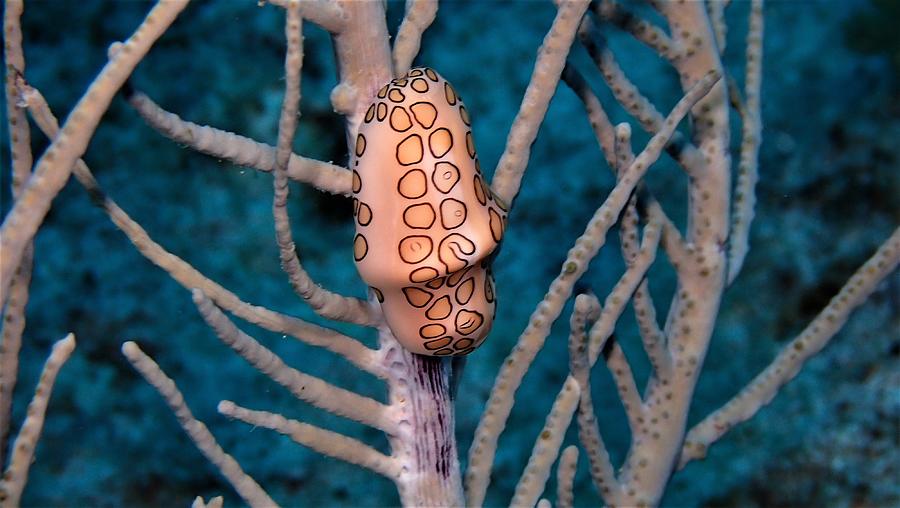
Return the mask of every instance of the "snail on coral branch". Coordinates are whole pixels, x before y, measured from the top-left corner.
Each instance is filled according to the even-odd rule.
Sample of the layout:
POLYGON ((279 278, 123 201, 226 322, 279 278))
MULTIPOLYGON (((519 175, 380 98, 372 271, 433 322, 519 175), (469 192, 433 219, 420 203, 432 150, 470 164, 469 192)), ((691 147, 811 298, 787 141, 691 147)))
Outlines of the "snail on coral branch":
POLYGON ((382 306, 387 324, 402 345, 414 353, 440 356, 469 354, 483 342, 491 328, 496 307, 496 294, 490 267, 491 256, 500 242, 506 226, 507 208, 493 195, 483 177, 473 142, 468 112, 453 87, 431 68, 416 68, 382 87, 367 111, 357 136, 353 161, 353 205, 356 228, 354 255, 358 270, 382 306))

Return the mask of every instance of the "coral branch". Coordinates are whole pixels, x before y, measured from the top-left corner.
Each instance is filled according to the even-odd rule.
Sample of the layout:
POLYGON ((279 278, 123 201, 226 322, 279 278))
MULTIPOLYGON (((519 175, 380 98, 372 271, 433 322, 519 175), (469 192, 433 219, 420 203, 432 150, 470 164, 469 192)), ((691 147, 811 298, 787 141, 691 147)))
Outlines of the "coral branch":
POLYGON ((16 79, 25 73, 25 63, 22 45, 21 17, 24 10, 24 0, 8 0, 6 4, 3 17, 4 47, 4 59, 6 66, 6 86, 5 90, 7 121, 10 143, 10 152, 12 164, 12 185, 13 197, 17 198, 31 175, 33 159, 30 143, 30 133, 25 112, 22 108, 18 107, 18 90, 16 86, 16 79))
POLYGON ((599 430, 590 389, 590 367, 587 351, 586 333, 584 328, 588 319, 595 321, 600 310, 600 303, 594 295, 579 295, 575 301, 575 307, 570 319, 569 354, 570 375, 581 385, 581 394, 577 418, 579 439, 586 451, 590 467, 591 476, 597 491, 607 503, 611 503, 614 494, 620 490, 608 452, 599 430))
MULTIPOLYGON (((577 362, 585 361, 579 357, 584 354, 579 345, 570 346, 570 361, 576 362, 569 368, 574 372, 583 372, 590 368, 596 361, 624 308, 638 284, 644 277, 655 256, 660 234, 660 225, 651 223, 645 230, 641 251, 633 264, 629 266, 606 299, 599 317, 591 328, 587 359, 584 366, 580 366, 577 362)), ((611 466, 607 466, 608 458, 600 438, 599 430, 589 432, 582 438, 589 450, 592 466, 592 470, 596 471, 598 488, 608 502, 618 504, 618 497, 621 493, 619 488, 606 487, 610 485, 617 485, 611 466)), ((627 404, 626 411, 635 406, 637 412, 641 412, 640 398, 635 402, 629 402, 630 397, 623 397, 623 404, 627 404)), ((576 300, 576 305, 580 305, 582 314, 593 313, 585 306, 591 304, 590 300, 580 303, 576 300)), ((556 398, 556 404, 568 396, 561 391, 556 398)), ((581 413, 587 415, 588 408, 593 415, 592 404, 588 405, 581 413)), ((590 429, 595 424, 588 420, 582 427, 590 429)), ((588 387, 589 381, 585 374, 579 374, 585 378, 582 386, 588 387)), ((614 361, 609 367, 613 369, 620 368, 614 361)), ((573 314, 573 323, 577 324, 574 320, 580 318, 573 314)), ((584 389, 582 396, 590 390, 584 389)), ((631 377, 630 368, 627 375, 631 377)), ((567 381, 575 378, 570 376, 567 381)), ((635 388, 631 390, 636 394, 635 388)), ((640 419, 634 418, 639 423, 640 419)))
POLYGON ((661 243, 665 252, 673 266, 677 269, 681 266, 688 264, 690 253, 680 232, 677 227, 668 217, 663 210, 660 204, 654 198, 650 197, 647 201, 646 205, 646 212, 650 220, 658 220, 662 225, 662 234, 661 243))
POLYGON ((797 337, 784 347, 771 364, 759 374, 731 400, 692 428, 685 438, 679 462, 679 469, 692 460, 705 457, 708 447, 736 425, 749 419, 774 398, 780 388, 796 376, 806 361, 821 350, 842 327, 851 313, 867 299, 881 281, 897 268, 900 258, 900 227, 898 227, 869 260, 858 269, 830 302, 797 337))
POLYGON ((590 365, 594 364, 609 338, 612 334, 616 323, 624 310, 627 303, 641 282, 655 259, 661 235, 661 229, 658 223, 651 222, 644 230, 641 249, 632 264, 628 265, 625 271, 605 299, 603 307, 599 317, 592 327, 589 336, 589 355, 590 365))
POLYGON ((115 94, 158 37, 167 29, 186 5, 188 0, 174 0, 158 3, 91 84, 71 113, 60 132, 38 162, 35 171, 21 195, 4 219, 0 232, 0 250, 4 254, 0 261, 0 305, 5 303, 13 275, 20 264, 24 253, 51 206, 52 201, 68 180, 75 162, 85 151, 93 133, 115 94))
POLYGON ((577 407, 581 392, 580 386, 573 378, 569 377, 564 384, 561 394, 555 401, 551 410, 546 419, 545 424, 535 443, 527 465, 516 487, 510 506, 518 507, 535 505, 544 489, 553 465, 557 458, 567 429, 577 407))
MULTIPOLYGON (((25 63, 22 45, 21 18, 25 4, 20 0, 11 0, 6 3, 3 18, 4 48, 4 60, 6 64, 6 85, 5 89, 7 121, 12 166, 11 171, 11 183, 13 200, 18 198, 31 174, 33 159, 31 148, 30 132, 25 111, 19 106, 17 80, 25 72, 25 63)), ((6 467, 8 441, 13 393, 18 373, 18 359, 25 323, 25 310, 28 300, 32 269, 33 245, 28 242, 10 285, 9 294, 5 307, 1 300, 2 318, 2 336, 0 340, 0 470, 6 467)))
POLYGON ((584 105, 592 129, 610 168, 616 168, 615 155, 615 130, 609 118, 595 94, 591 91, 590 87, 581 74, 571 64, 567 64, 563 71, 562 78, 567 85, 575 92, 584 105))
POLYGON ((352 147, 366 110, 379 89, 392 78, 391 65, 391 54, 385 16, 385 4, 381 2, 374 2, 351 0, 338 0, 337 2, 347 14, 347 23, 344 29, 333 37, 340 79, 339 84, 332 90, 331 101, 335 111, 346 116, 346 139, 348 147, 352 147))
MULTIPOLYGON (((712 251, 727 241, 728 228, 730 175, 731 158, 729 148, 730 134, 725 82, 716 84, 704 98, 700 100, 692 110, 692 140, 697 149, 698 156, 695 164, 685 168, 691 178, 689 189, 689 212, 687 230, 688 241, 695 243, 704 254, 708 264, 712 266, 720 257, 712 251)), ((668 22, 673 39, 684 47, 684 56, 674 63, 684 90, 688 90, 710 73, 724 75, 723 66, 718 53, 703 2, 659 2, 657 6, 668 22)), ((717 304, 719 300, 711 286, 704 289, 708 292, 704 297, 717 304)))
POLYGON ((397 462, 392 458, 357 440, 319 427, 289 419, 271 412, 250 410, 239 406, 230 401, 224 400, 218 406, 218 411, 223 415, 240 420, 248 424, 274 430, 289 437, 297 443, 325 455, 365 468, 390 479, 395 480, 400 471, 397 462))
MULTIPOLYGON (((689 172, 688 216, 685 248, 686 258, 673 262, 678 276, 678 286, 664 328, 667 339, 667 348, 673 359, 672 375, 649 384, 646 396, 647 416, 637 434, 632 436, 632 443, 620 476, 625 491, 616 504, 631 505, 657 505, 678 459, 685 433, 688 412, 719 309, 727 266, 724 247, 727 242, 730 188, 729 122, 725 83, 718 83, 691 110, 692 127, 691 138, 703 156, 704 162, 697 172, 689 172)), ((674 63, 684 89, 690 89, 711 73, 722 75, 722 65, 704 4, 700 2, 657 2, 656 6, 667 20, 673 39, 684 47, 684 55, 674 63)))
POLYGON ((630 12, 613 0, 602 0, 593 3, 593 12, 601 19, 629 33, 637 40, 657 53, 666 60, 673 61, 680 57, 681 53, 680 47, 660 28, 630 12))
POLYGON ((388 436, 392 454, 400 464, 401 472, 395 481, 402 506, 463 506, 464 504, 455 434, 454 402, 451 396, 450 371, 451 364, 448 359, 414 354, 402 347, 386 324, 378 327, 378 338, 385 366, 389 373, 388 380, 390 406, 398 424, 396 433, 388 436))
MULTIPOLYGON (((80 160, 75 163, 74 175, 81 185, 85 187, 95 204, 104 210, 112 221, 129 239, 138 251, 150 261, 164 270, 177 282, 187 289, 199 288, 218 305, 244 320, 271 331, 290 335, 308 344, 327 349, 345 358, 359 369, 377 376, 383 375, 376 362, 377 352, 368 348, 356 340, 330 329, 322 327, 242 301, 234 294, 202 274, 182 259, 170 253, 152 239, 142 227, 132 219, 110 198, 104 192, 87 166, 80 160)), ((29 86, 20 80, 24 99, 35 122, 46 136, 53 139, 59 130, 56 120, 39 91, 29 86)))
MULTIPOLYGON (((208 126, 196 124, 182 119, 177 115, 163 109, 141 91, 130 91, 126 99, 149 126, 176 142, 218 159, 226 160, 236 165, 248 167, 265 172, 271 172, 275 164, 275 147, 262 143, 240 135, 208 126)), ((305 158, 292 153, 287 168, 287 173, 290 178, 296 181, 307 183, 319 190, 333 194, 351 195, 351 172, 345 168, 317 160, 305 158)))
POLYGON ((257 483, 243 471, 237 461, 222 449, 204 423, 194 418, 175 382, 163 372, 153 359, 146 355, 136 343, 129 341, 122 344, 122 352, 131 364, 141 375, 162 397, 194 444, 228 481, 242 498, 252 507, 269 507, 277 505, 257 483))
POLYGON ((632 434, 636 432, 643 420, 644 415, 642 401, 629 363, 618 341, 613 340, 606 361, 624 408, 632 434))
POLYGON ((203 497, 197 496, 191 505, 191 508, 223 508, 224 502, 224 498, 221 496, 212 497, 208 503, 204 502, 203 497))
POLYGON ((390 434, 396 432, 396 423, 389 415, 388 407, 378 401, 332 385, 320 379, 297 370, 287 365, 276 355, 234 325, 200 290, 193 290, 194 302, 203 318, 221 340, 243 357, 253 366, 286 388, 296 397, 316 407, 378 429, 390 434))
MULTIPOLYGON (((631 116, 635 118, 645 131, 652 134, 658 133, 663 125, 664 117, 627 76, 621 68, 614 54, 609 48, 593 22, 586 17, 579 27, 578 38, 600 71, 614 97, 631 116)), ((703 164, 702 157, 694 145, 684 138, 681 134, 675 132, 665 149, 690 176, 700 170, 703 164)))
POLYGON ((29 288, 32 272, 33 247, 29 247, 26 251, 21 264, 17 270, 10 287, 10 294, 3 312, 2 331, 0 331, 0 470, 6 466, 8 441, 11 418, 13 395, 17 380, 19 363, 18 356, 21 348, 23 331, 25 327, 25 309, 29 296, 29 288))
POLYGON ((530 155, 530 150, 553 96, 562 72, 578 26, 588 5, 585 0, 560 1, 556 17, 539 50, 532 75, 525 93, 519 110, 511 126, 504 151, 497 165, 491 187, 494 193, 511 206, 519 190, 530 155))
MULTIPOLYGON (((648 286, 646 276, 636 288, 632 301, 636 319, 644 348, 655 373, 666 374, 671 368, 671 358, 665 348, 665 337, 656 320, 656 311, 648 286)), ((620 222, 620 234, 623 256, 627 264, 633 264, 640 254, 637 243, 639 215, 637 209, 637 190, 631 197, 620 222)), ((623 173, 632 162, 634 157, 631 147, 631 130, 629 124, 623 123, 615 127, 616 174, 623 173)), ((662 210, 657 204, 658 214, 648 214, 651 221, 663 225, 662 210)), ((664 228, 661 234, 665 237, 666 232, 664 228)))
MULTIPOLYGON (((498 439, 503 430, 515 400, 515 394, 533 360, 542 347, 552 324, 558 317, 576 282, 586 271, 589 263, 605 242, 605 235, 625 206, 629 197, 649 166, 656 161, 678 123, 698 100, 702 98, 719 79, 718 74, 710 73, 696 84, 675 106, 659 132, 651 138, 644 150, 635 160, 588 223, 585 231, 569 252, 560 273, 551 284, 548 291, 531 316, 527 326, 498 373, 483 415, 479 422, 469 454, 469 468, 466 474, 467 502, 473 505, 481 505, 486 491, 498 439)), ((592 350, 601 346, 606 337, 592 332, 592 350)), ((599 353, 598 349, 590 354, 593 362, 599 353)), ((634 285, 644 276, 642 272, 634 285)))
MULTIPOLYGON (((753 0, 751 6, 750 25, 747 37, 744 104, 741 109, 742 125, 742 138, 733 203, 733 212, 729 239, 727 284, 731 284, 739 273, 749 249, 749 233, 754 214, 754 209, 756 201, 755 188, 758 178, 758 167, 759 151, 762 139, 762 122, 760 112, 760 95, 762 76, 763 42, 763 0, 753 0)), ((716 1, 709 5, 717 5, 716 1)))
POLYGON ((557 467, 557 508, 572 508, 574 505, 574 495, 573 490, 579 454, 577 446, 571 445, 564 449, 560 457, 557 467))
POLYGON ((299 13, 303 18, 312 22, 318 25, 324 29, 334 34, 341 32, 345 27, 347 23, 347 15, 342 6, 337 3, 327 0, 262 0, 264 1, 283 8, 287 10, 294 10, 299 9, 299 13))
POLYGON ((367 303, 357 298, 347 297, 332 292, 316 284, 300 263, 291 231, 291 224, 287 210, 287 201, 289 196, 287 169, 298 119, 300 95, 300 80, 303 56, 302 35, 302 20, 296 5, 287 9, 285 28, 288 49, 285 61, 285 92, 279 122, 273 184, 274 188, 273 213, 276 237, 282 269, 288 276, 289 281, 296 294, 309 304, 313 311, 325 318, 364 325, 375 325, 375 317, 367 303))
POLYGON ((724 19, 724 13, 727 3, 723 0, 706 0, 706 5, 710 20, 715 36, 716 45, 720 55, 724 54, 726 48, 727 38, 727 26, 724 19))
POLYGON ((59 371, 69 358, 76 345, 74 335, 70 334, 55 343, 43 369, 33 397, 27 409, 27 416, 13 445, 9 464, 0 481, 0 507, 5 508, 19 507, 20 499, 28 478, 28 472, 33 459, 36 446, 41 434, 50 397, 59 371))
POLYGON ((406 0, 406 11, 394 42, 392 59, 394 68, 394 75, 399 77, 407 73, 419 51, 423 33, 435 19, 438 9, 438 0, 406 0))

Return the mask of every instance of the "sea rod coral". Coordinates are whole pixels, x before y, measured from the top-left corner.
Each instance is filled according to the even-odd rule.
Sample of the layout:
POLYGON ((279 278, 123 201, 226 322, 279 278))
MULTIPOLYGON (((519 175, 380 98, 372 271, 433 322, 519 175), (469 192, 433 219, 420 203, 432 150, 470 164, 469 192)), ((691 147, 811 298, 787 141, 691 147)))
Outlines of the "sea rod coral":
MULTIPOLYGON (((54 200, 72 176, 135 249, 190 294, 200 316, 220 340, 297 399, 364 428, 355 431, 337 419, 300 421, 290 410, 266 411, 223 399, 216 408, 224 416, 279 433, 303 446, 388 479, 405 506, 490 505, 489 484, 505 482, 501 441, 514 409, 540 360, 566 373, 540 387, 553 396, 526 463, 517 465, 511 506, 549 505, 548 480, 557 461, 556 505, 574 505, 580 455, 588 460, 587 480, 606 505, 658 506, 674 472, 705 456, 710 446, 765 406, 842 327, 852 312, 879 289, 900 263, 900 228, 896 228, 755 378, 722 406, 694 423, 689 415, 727 288, 740 284, 754 221, 763 127, 762 105, 764 1, 750 1, 741 67, 727 63, 726 2, 654 2, 636 7, 609 0, 560 0, 531 65, 532 73, 494 165, 476 156, 468 114, 478 118, 477 98, 463 110, 457 95, 478 92, 458 83, 439 95, 461 120, 453 135, 438 134, 436 145, 457 145, 476 170, 448 174, 433 145, 401 154, 401 145, 367 147, 359 135, 370 122, 394 122, 406 133, 402 117, 424 138, 443 128, 401 108, 417 90, 414 79, 432 69, 413 65, 437 16, 456 14, 433 0, 409 0, 393 39, 386 5, 378 1, 272 0, 258 9, 283 23, 283 90, 271 111, 280 111, 273 145, 219 128, 192 123, 158 104, 133 70, 150 57, 157 40, 175 31, 190 9, 186 0, 160 0, 126 40, 110 41, 106 64, 60 125, 26 65, 21 24, 25 2, 7 0, 3 12, 12 198, 0 229, 0 300, 4 309, 0 370, 0 506, 20 506, 55 381, 79 355, 72 333, 54 345, 15 440, 11 442, 12 401, 25 329, 35 236, 50 219, 54 200), (148 126, 181 146, 261 173, 269 186, 275 253, 297 299, 307 305, 303 318, 246 301, 169 248, 114 199, 116 188, 103 188, 84 158, 102 120, 119 94, 148 126), (465 184, 493 222, 488 259, 467 260, 465 242, 404 258, 405 232, 389 232, 411 274, 430 272, 389 294, 446 321, 434 335, 416 320, 385 319, 381 292, 350 281, 349 297, 314 281, 304 253, 311 242, 288 212, 291 194, 303 185, 329 195, 362 197, 353 163, 379 165, 369 154, 396 153, 397 162, 423 173, 422 185, 446 194, 465 184), (583 180, 608 177, 615 182, 597 197, 580 237, 566 239, 542 299, 527 316, 532 303, 497 284, 497 312, 524 312, 525 328, 517 334, 500 319, 465 373, 483 369, 477 357, 487 346, 507 351, 488 394, 467 385, 462 356, 453 360, 414 354, 408 345, 421 337, 423 350, 452 337, 454 345, 482 340, 462 288, 475 287, 494 305, 490 271, 527 254, 529 242, 514 235, 534 225, 525 192, 534 159, 532 151, 555 97, 565 93, 578 97, 585 113, 572 116, 596 137, 597 168, 577 174, 583 180), (656 56, 678 76, 681 99, 660 109, 634 80, 611 37, 623 34, 656 56), (328 100, 344 128, 326 134, 341 140, 348 167, 293 152, 306 127, 300 114, 301 88, 306 100, 328 100), (330 374, 252 336, 269 332, 330 352, 361 382, 352 389, 323 378, 330 374), (329 93, 309 84, 307 41, 320 28, 332 38, 338 80, 329 93), (625 453, 614 451, 607 427, 609 416, 590 387, 607 375, 623 409, 628 437, 625 453), (667 157, 676 164, 687 190, 683 218, 670 186, 655 185, 656 167, 667 157), (457 428, 457 401, 484 402, 475 430, 457 428), (620 252, 608 286, 596 282, 592 260, 609 258, 612 246, 620 252), (553 327, 568 310, 568 344, 553 344, 553 327), (667 295, 652 286, 661 267, 675 283, 667 295), (601 103, 593 77, 604 83, 617 105, 601 103), (456 437, 464 431, 472 444, 462 463, 456 437), (613 107, 623 109, 635 122, 614 123, 613 107), (632 345, 622 330, 630 318, 637 324, 632 345), (731 127, 740 124, 738 147, 731 147, 731 127), (499 336, 517 335, 515 344, 495 344, 499 336), (489 187, 480 167, 495 166, 489 187), (447 297, 431 295, 446 283, 447 297), (632 137, 647 141, 636 151, 632 137), (39 131, 49 144, 31 138, 39 131), (420 156, 430 148, 435 160, 420 156)), ((188 369, 208 369, 198 357, 168 375, 154 360, 153 336, 122 343, 121 353, 165 401, 190 439, 248 505, 298 504, 309 491, 301 488, 294 499, 251 476, 254 470, 193 413, 175 383, 188 369)), ((430 206, 432 220, 409 219, 412 229, 454 228, 452 209, 415 202, 422 194, 403 192, 402 174, 390 174, 385 188, 396 189, 411 206, 430 206)), ((327 248, 338 263, 352 264, 353 240, 343 252, 327 248)), ((372 218, 357 201, 354 221, 365 227, 372 218)), ((93 339, 79 332, 80 348, 93 339)), ((154 296, 140 295, 149 308, 154 296)))

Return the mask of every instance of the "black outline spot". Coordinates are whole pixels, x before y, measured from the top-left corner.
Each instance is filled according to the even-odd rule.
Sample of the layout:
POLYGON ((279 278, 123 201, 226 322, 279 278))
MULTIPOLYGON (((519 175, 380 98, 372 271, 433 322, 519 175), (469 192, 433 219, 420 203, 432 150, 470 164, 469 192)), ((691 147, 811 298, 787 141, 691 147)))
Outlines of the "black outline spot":
POLYGON ((430 281, 425 284, 427 288, 428 287, 432 289, 438 289, 443 285, 445 281, 445 277, 441 277, 430 281))
POLYGON ((439 339, 430 340, 424 344, 426 350, 433 351, 436 349, 441 349, 450 345, 454 338, 448 335, 439 339))
MULTIPOLYGON (((425 195, 427 191, 427 177, 424 171, 420 169, 413 169, 405 173, 398 182, 397 190, 400 195, 408 199, 416 199, 425 195), (421 194, 415 195, 408 195, 403 192, 404 181, 409 177, 411 177, 413 173, 420 173, 423 185, 421 194)), ((415 182, 409 184, 414 186, 415 182)))
POLYGON ((441 320, 446 318, 453 312, 453 306, 449 296, 445 295, 437 299, 425 313, 427 318, 434 320, 441 320), (447 308, 443 308, 445 304, 447 308))
POLYGON ((417 134, 412 134, 407 137, 397 144, 395 157, 398 163, 403 166, 407 166, 415 164, 421 162, 424 155, 424 148, 421 137, 417 134), (401 147, 411 139, 415 137, 418 142, 419 151, 419 155, 417 160, 405 163, 400 160, 400 155, 401 147))
POLYGON ((384 296, 382 292, 377 288, 373 287, 370 286, 370 288, 374 293, 376 297, 376 299, 381 303, 385 302, 384 301, 384 296))
POLYGON ((439 78, 438 76, 434 70, 426 67, 424 70, 425 75, 430 79, 435 82, 439 82, 439 78))
POLYGON ((438 258, 443 265, 444 263, 448 273, 455 272, 462 269, 468 264, 468 260, 461 257, 460 254, 468 256, 474 254, 476 249, 475 243, 460 233, 452 233, 440 241, 438 252, 438 258))
MULTIPOLYGON (((447 154, 453 148, 453 139, 452 132, 446 128, 439 128, 432 132, 429 136, 428 142, 430 151, 435 158, 440 158, 447 154), (449 139, 445 149, 439 153, 435 149, 435 136, 443 136, 444 132, 449 139)), ((443 144, 443 139, 440 139, 436 141, 443 144)), ((439 145, 438 149, 442 148, 439 145)))
POLYGON ((430 237, 419 235, 410 235, 401 240, 398 245, 398 251, 402 260, 409 264, 416 264, 427 258, 433 250, 433 243, 430 237), (428 251, 420 257, 411 257, 408 259, 403 255, 404 247, 404 243, 413 241, 413 239, 424 239, 427 243, 428 251))
POLYGON ((485 278, 485 284, 484 289, 485 297, 486 301, 490 303, 494 302, 495 297, 494 290, 494 284, 491 276, 488 273, 485 278))
POLYGON ((456 165, 446 161, 442 161, 435 164, 434 170, 432 174, 432 181, 437 189, 442 193, 448 194, 460 179, 460 170, 456 165), (451 181, 447 179, 442 180, 438 178, 439 176, 443 177, 449 171, 453 183, 448 185, 446 184, 451 181), (451 166, 448 168, 445 166, 451 166))
POLYGON ((407 85, 408 81, 405 77, 401 77, 401 78, 394 79, 391 83, 396 86, 400 87, 404 87, 407 85))
POLYGON ((366 148, 366 139, 362 133, 358 133, 356 142, 355 153, 357 157, 361 157, 364 153, 366 148))
POLYGON ((407 73, 408 78, 409 77, 414 77, 421 76, 424 74, 421 68, 415 68, 411 70, 407 73))
POLYGON ((460 305, 466 305, 471 299, 474 294, 475 290, 475 282, 474 277, 470 277, 458 285, 455 291, 455 297, 457 301, 460 305), (463 298, 461 296, 461 292, 468 292, 468 295, 463 298))
POLYGON ((377 96, 380 98, 386 98, 389 86, 389 85, 386 84, 379 90, 377 96))
POLYGON ((359 203, 358 199, 354 197, 352 200, 353 206, 353 214, 354 218, 356 216, 358 211, 359 203))
POLYGON ((460 104, 459 109, 460 116, 462 120, 465 125, 470 126, 471 124, 471 120, 469 116, 468 112, 464 105, 460 104))
POLYGON ((457 314, 454 320, 454 325, 457 332, 461 335, 470 335, 479 329, 483 325, 485 320, 483 315, 476 311, 472 311, 465 309, 461 309, 457 314), (462 325, 466 325, 466 322, 460 323, 461 319, 465 320, 464 314, 467 316, 471 314, 479 318, 478 324, 473 327, 464 327, 470 331, 464 331, 462 325))
POLYGON ((408 113, 406 111, 402 106, 394 106, 391 111, 389 123, 392 129, 397 132, 404 132, 410 129, 413 125, 408 113), (395 123, 395 118, 398 112, 401 113, 406 123, 406 127, 401 129, 395 123))
POLYGON ((366 123, 370 123, 374 117, 375 115, 376 104, 374 102, 368 109, 365 116, 364 122, 366 123))
POLYGON ((354 259, 358 262, 365 258, 368 252, 368 244, 366 238, 361 234, 357 234, 354 240, 354 259), (361 240, 362 242, 361 244, 364 249, 361 255, 358 255, 357 250, 357 243, 361 240))
POLYGON ((454 354, 453 350, 448 348, 444 348, 439 350, 434 353, 435 356, 449 356, 454 354))
POLYGON ((415 91, 420 93, 424 93, 428 92, 429 88, 427 81, 421 78, 418 78, 413 80, 410 84, 410 88, 415 91))
POLYGON ((461 270, 453 273, 449 275, 447 279, 447 283, 448 287, 453 287, 457 285, 472 268, 471 266, 461 270))
POLYGON ((356 170, 352 170, 352 189, 353 193, 359 193, 361 189, 361 178, 359 174, 356 170))
POLYGON ((408 303, 412 306, 418 308, 423 308, 431 302, 434 296, 433 294, 418 287, 403 287, 402 291, 408 303), (419 298, 425 298, 424 303, 417 304, 414 299, 418 301, 419 298))
POLYGON ((455 90, 449 82, 445 81, 444 85, 445 97, 449 105, 453 106, 457 104, 458 100, 458 96, 455 90))
POLYGON ((413 229, 430 229, 434 223, 436 218, 435 212, 431 204, 426 202, 427 203, 421 203, 408 206, 403 213, 403 220, 405 225, 413 229), (407 216, 408 213, 412 214, 416 213, 415 210, 426 209, 430 212, 430 219, 427 224, 421 223, 414 224, 407 216))
MULTIPOLYGON (((431 281, 439 276, 439 272, 435 268, 426 266, 413 270, 410 274, 409 278, 411 282, 416 283, 420 283, 427 282, 431 281)), ((427 283, 426 286, 431 287, 427 283)))
POLYGON ((441 324, 436 323, 432 323, 420 327, 419 334, 422 338, 431 339, 446 334, 447 330, 445 326, 441 324))
POLYGON ((460 227, 466 221, 467 215, 467 208, 465 203, 459 200, 451 198, 447 198, 441 202, 440 207, 441 224, 445 229, 450 230, 460 227), (448 222, 447 215, 454 214, 454 216, 450 218, 453 221, 448 222), (454 202, 460 206, 450 209, 454 202), (463 215, 459 216, 455 215, 455 212, 459 212, 461 210, 463 215))
POLYGON ((383 102, 379 102, 377 106, 377 111, 376 116, 378 121, 382 121, 386 118, 387 114, 387 105, 383 102))
POLYGON ((483 191, 488 200, 493 201, 493 194, 489 187, 484 178, 481 179, 481 183, 483 190, 483 191))
POLYGON ((499 243, 502 239, 503 233, 503 225, 501 216, 492 208, 489 208, 489 224, 491 231, 492 236, 495 241, 499 243))
POLYGON ((484 191, 484 187, 482 186, 481 179, 480 175, 474 175, 474 189, 476 198, 481 205, 486 205, 487 201, 485 197, 484 191))
POLYGON ((396 103, 401 103, 405 101, 406 97, 400 89, 396 88, 392 88, 388 95, 388 99, 396 103))
POLYGON ((451 336, 445 336, 440 338, 428 341, 424 343, 424 347, 429 350, 441 349, 449 345, 453 340, 451 336))
POLYGON ((467 151, 471 158, 474 159, 476 158, 476 152, 474 144, 474 140, 471 131, 467 131, 466 136, 466 145, 467 151))
POLYGON ((422 127, 426 129, 430 129, 434 124, 437 118, 438 112, 436 107, 430 102, 425 101, 421 101, 415 103, 410 106, 410 110, 412 114, 415 119, 422 127), (427 124, 420 119, 418 114, 416 113, 416 109, 421 109, 423 106, 427 106, 433 113, 431 118, 431 122, 427 123, 427 124))
POLYGON ((474 343, 474 339, 468 338, 463 338, 456 341, 453 345, 454 349, 460 351, 469 348, 474 343))
POLYGON ((372 217, 372 212, 370 207, 366 204, 361 202, 359 206, 357 218, 359 226, 366 226, 371 223, 372 217))

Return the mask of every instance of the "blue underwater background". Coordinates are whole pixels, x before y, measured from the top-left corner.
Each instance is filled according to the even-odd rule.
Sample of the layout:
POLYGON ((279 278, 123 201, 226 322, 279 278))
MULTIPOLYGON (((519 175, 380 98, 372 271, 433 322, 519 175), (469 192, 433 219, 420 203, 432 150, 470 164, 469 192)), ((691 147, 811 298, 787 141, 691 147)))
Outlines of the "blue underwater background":
MULTIPOLYGON (((225 495, 227 507, 242 503, 188 439, 157 393, 136 374, 119 352, 123 340, 136 340, 177 381, 195 415, 206 423, 222 445, 281 504, 293 506, 383 506, 399 502, 392 483, 359 468, 317 455, 274 433, 225 419, 214 410, 221 398, 321 425, 387 449, 382 434, 311 408, 252 368, 214 337, 195 310, 188 293, 140 255, 75 182, 67 184, 37 236, 35 270, 11 432, 16 432, 51 344, 73 330, 78 348, 59 376, 22 505, 31 506, 187 506, 195 496, 225 495)), ((766 14, 759 200, 746 267, 726 296, 689 420, 697 421, 740 389, 811 319, 900 221, 900 29, 900 1, 768 1, 766 14)), ((832 342, 755 418, 731 431, 700 460, 674 476, 662 504, 669 506, 897 506, 900 502, 900 277, 894 272, 832 342)), ((319 322, 292 292, 280 268, 273 235, 271 176, 228 164, 181 147, 148 128, 120 97, 107 113, 84 158, 108 193, 160 243, 247 301, 319 322)), ((458 398, 457 433, 463 458, 495 374, 574 241, 614 184, 576 95, 561 84, 538 138, 495 270, 501 306, 489 341, 470 357, 458 398)), ((138 67, 133 83, 164 107, 186 118, 274 144, 283 87, 283 13, 277 8, 230 0, 192 3, 138 67)), ((496 164, 531 72, 535 52, 555 13, 552 2, 443 2, 416 63, 432 66, 453 83, 473 116, 475 141, 487 172, 496 164)), ((150 7, 146 1, 27 1, 24 23, 27 80, 42 91, 58 116, 64 117, 106 60, 106 46, 129 35, 150 7)), ((325 287, 364 296, 350 253, 353 234, 350 201, 294 184, 290 205, 296 241, 306 269, 325 287)), ((570 304, 525 380, 496 459, 488 504, 506 505, 567 368, 565 344, 570 304)), ((328 34, 307 23, 300 125, 295 152, 345 165, 347 158, 342 122, 328 101, 337 76, 328 34)), ((347 388, 383 399, 380 385, 334 356, 240 323, 290 364, 347 388)), ((626 71, 663 112, 680 98, 676 74, 647 50, 613 29, 607 35, 626 71)), ((622 460, 628 442, 627 422, 608 374, 598 365, 593 390, 601 428, 615 460, 622 460)), ((671 160, 663 159, 649 171, 649 184, 673 218, 685 215, 685 180, 671 160)), ((581 283, 603 297, 623 270, 615 230, 581 283)), ((738 0, 726 11, 729 27, 726 63, 740 83, 748 4, 738 0)), ((579 47, 570 59, 585 73, 614 122, 629 120, 579 47)), ((641 380, 648 370, 629 311, 616 331, 641 380)), ((651 272, 651 288, 662 306, 674 288, 672 270, 661 256, 651 272)), ((598 505, 583 456, 576 479, 576 505, 598 505)), ((3 132, 2 210, 10 209, 7 135, 3 132)), ((404 6, 391 2, 388 23, 395 32, 404 6)), ((341 328, 373 345, 370 331, 341 328)), ((47 145, 36 129, 31 137, 37 154, 47 145)), ((636 150, 647 139, 635 129, 636 150)), ((733 123, 732 146, 740 142, 733 123)))

